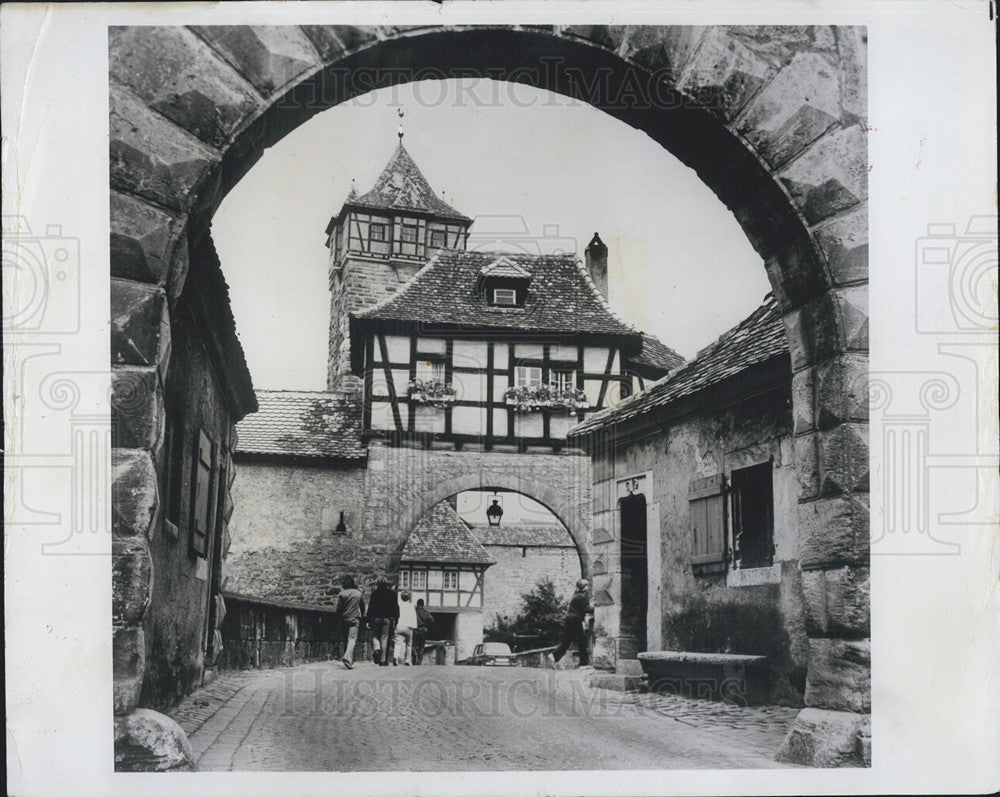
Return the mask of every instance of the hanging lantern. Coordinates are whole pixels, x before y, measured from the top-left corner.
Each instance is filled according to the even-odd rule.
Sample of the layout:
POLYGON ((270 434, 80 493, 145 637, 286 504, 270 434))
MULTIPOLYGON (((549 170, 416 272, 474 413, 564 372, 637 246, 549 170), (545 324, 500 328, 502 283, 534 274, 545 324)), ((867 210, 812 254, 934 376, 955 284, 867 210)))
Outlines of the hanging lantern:
POLYGON ((492 501, 486 512, 488 522, 491 527, 495 527, 500 525, 501 519, 503 514, 503 510, 500 504, 500 496, 496 492, 490 501, 492 501))

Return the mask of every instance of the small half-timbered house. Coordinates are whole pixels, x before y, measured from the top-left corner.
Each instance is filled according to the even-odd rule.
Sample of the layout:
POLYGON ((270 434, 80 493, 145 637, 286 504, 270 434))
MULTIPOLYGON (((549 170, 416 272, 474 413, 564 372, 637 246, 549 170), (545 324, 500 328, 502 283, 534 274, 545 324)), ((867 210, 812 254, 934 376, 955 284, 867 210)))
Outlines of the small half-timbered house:
POLYGON ((494 563, 486 550, 448 502, 440 502, 420 519, 408 538, 401 556, 398 578, 398 590, 410 592, 413 603, 422 598, 435 620, 429 637, 436 640, 450 640, 455 644, 457 659, 466 658, 483 638, 483 612, 486 569, 494 563))

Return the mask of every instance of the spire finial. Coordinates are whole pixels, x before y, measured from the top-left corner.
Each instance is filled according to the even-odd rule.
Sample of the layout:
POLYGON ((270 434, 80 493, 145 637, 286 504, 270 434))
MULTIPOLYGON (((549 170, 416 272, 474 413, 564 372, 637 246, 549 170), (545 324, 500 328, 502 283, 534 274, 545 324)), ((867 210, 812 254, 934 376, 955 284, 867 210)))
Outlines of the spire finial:
POLYGON ((400 142, 401 144, 404 134, 404 130, 402 121, 404 117, 404 111, 402 107, 397 108, 397 113, 400 119, 400 122, 397 133, 400 142))

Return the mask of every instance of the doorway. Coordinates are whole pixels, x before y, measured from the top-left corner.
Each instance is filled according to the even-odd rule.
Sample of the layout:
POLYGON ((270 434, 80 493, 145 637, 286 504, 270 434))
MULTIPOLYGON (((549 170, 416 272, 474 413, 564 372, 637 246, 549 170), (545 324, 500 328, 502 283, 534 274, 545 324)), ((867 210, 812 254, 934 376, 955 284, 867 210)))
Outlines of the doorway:
POLYGON ((648 562, 647 553, 647 517, 645 496, 640 493, 633 493, 619 499, 620 526, 620 555, 621 585, 619 658, 636 658, 637 654, 647 649, 648 562))

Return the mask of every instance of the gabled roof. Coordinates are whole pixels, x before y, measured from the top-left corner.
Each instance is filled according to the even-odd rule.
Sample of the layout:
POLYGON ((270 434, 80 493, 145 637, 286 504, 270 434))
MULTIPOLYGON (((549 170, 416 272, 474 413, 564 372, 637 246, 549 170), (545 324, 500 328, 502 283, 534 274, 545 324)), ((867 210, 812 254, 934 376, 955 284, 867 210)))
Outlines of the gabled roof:
POLYGON ((238 444, 236 453, 292 456, 300 458, 363 460, 367 453, 361 441, 361 402, 351 394, 331 392, 279 391, 257 390, 259 410, 239 423, 237 427, 238 444))
MULTIPOLYGON (((597 289, 586 270, 574 255, 530 255, 518 253, 505 254, 503 258, 531 276, 531 287, 523 307, 513 308, 491 306, 477 287, 481 270, 497 260, 499 253, 442 250, 394 295, 352 317, 352 322, 395 321, 467 328, 492 328, 544 334, 593 333, 626 337, 633 351, 638 351, 640 340, 639 332, 614 312, 597 289)), ((360 339, 352 333, 352 347, 360 339)))
POLYGON ((488 565, 494 563, 485 549, 476 539, 469 527, 458 515, 447 501, 442 501, 425 514, 417 523, 406 542, 401 557, 401 561, 434 563, 469 564, 481 564, 488 565))
POLYGON ((530 272, 507 256, 502 254, 496 256, 496 259, 491 262, 486 263, 480 270, 480 274, 484 277, 530 278, 530 272))
POLYGON ((371 190, 359 197, 350 195, 344 204, 377 210, 410 211, 471 223, 471 219, 458 211, 435 194, 429 183, 404 146, 400 143, 371 190))
POLYGON ((473 525, 471 531, 484 546, 575 548, 575 543, 565 528, 557 523, 532 523, 512 524, 503 521, 499 526, 473 525))
POLYGON ((570 430, 568 437, 578 437, 612 424, 618 424, 667 405, 683 397, 696 393, 765 361, 789 353, 785 330, 773 295, 768 293, 761 306, 742 322, 722 335, 712 344, 701 351, 696 359, 644 390, 625 399, 615 407, 588 416, 585 421, 570 430))
POLYGON ((642 337, 642 349, 640 353, 630 358, 633 363, 648 368, 662 370, 665 376, 667 372, 677 369, 685 363, 684 358, 679 354, 664 344, 653 335, 643 332, 642 337))

